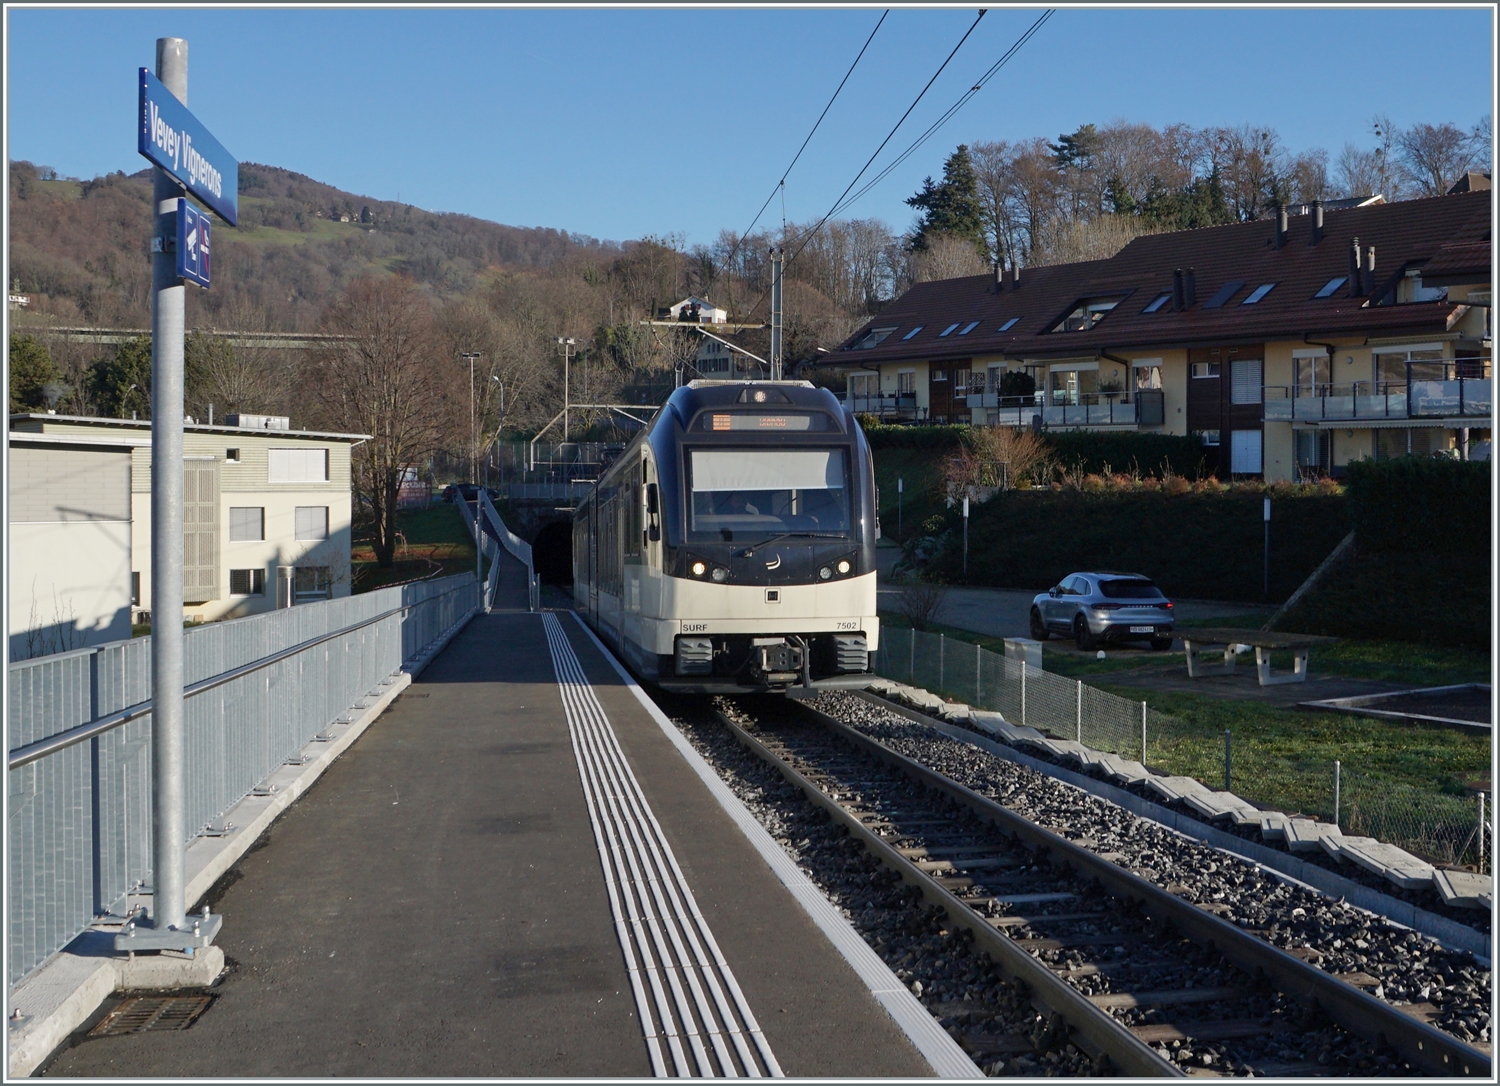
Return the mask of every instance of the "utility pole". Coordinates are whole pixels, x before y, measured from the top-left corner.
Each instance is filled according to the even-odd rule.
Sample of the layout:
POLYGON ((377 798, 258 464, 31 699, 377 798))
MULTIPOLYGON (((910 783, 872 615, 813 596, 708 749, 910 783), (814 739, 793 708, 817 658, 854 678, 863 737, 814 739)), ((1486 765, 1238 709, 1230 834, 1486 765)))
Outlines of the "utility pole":
MULTIPOLYGON (((152 385, 151 545, 153 821, 152 926, 158 932, 185 927, 184 849, 185 841, 184 633, 183 629, 184 369, 185 286, 176 273, 175 253, 163 242, 152 245, 152 385)), ((184 106, 187 102, 188 43, 179 37, 156 40, 156 77, 184 106)), ((176 238, 181 187, 163 168, 153 169, 153 236, 158 239, 176 238)))
POLYGON ((470 361, 471 371, 471 483, 478 484, 478 439, 475 390, 475 364, 477 359, 482 356, 482 352, 463 352, 460 356, 470 361))
POLYGON ((783 348, 782 310, 783 304, 783 266, 784 250, 778 247, 771 247, 770 252, 772 271, 771 294, 770 360, 771 380, 782 380, 783 348))
POLYGON ((568 444, 569 436, 570 399, 569 392, 570 360, 570 349, 577 341, 570 337, 557 337, 556 342, 564 347, 565 370, 564 379, 564 444, 568 444))

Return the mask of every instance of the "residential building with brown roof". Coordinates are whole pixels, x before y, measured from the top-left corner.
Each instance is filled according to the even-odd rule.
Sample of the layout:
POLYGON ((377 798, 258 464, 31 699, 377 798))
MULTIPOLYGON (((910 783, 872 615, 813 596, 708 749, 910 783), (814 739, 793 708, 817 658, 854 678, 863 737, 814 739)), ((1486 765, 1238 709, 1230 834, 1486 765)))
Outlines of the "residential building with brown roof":
POLYGON ((1108 259, 917 284, 820 363, 846 373, 846 405, 893 422, 951 422, 1201 435, 1220 476, 1261 475, 1268 480, 1339 474, 1350 461, 1370 456, 1488 449, 1491 424, 1491 190, 1476 190, 1440 197, 1330 211, 1314 203, 1308 214, 1139 237, 1108 259))

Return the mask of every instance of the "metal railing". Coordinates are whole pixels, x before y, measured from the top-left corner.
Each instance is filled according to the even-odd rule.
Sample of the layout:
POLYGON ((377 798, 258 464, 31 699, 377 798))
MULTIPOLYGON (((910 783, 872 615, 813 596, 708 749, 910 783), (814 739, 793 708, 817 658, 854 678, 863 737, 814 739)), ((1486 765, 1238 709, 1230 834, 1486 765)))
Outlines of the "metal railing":
POLYGON ((1268 385, 1263 388, 1263 418, 1268 421, 1304 421, 1421 418, 1489 418, 1492 414, 1492 377, 1489 358, 1464 358, 1438 361, 1407 361, 1404 379, 1280 385, 1268 385))
MULTIPOLYGON (((151 637, 142 637, 12 664, 9 671, 9 983, 21 980, 88 928, 99 915, 122 908, 130 894, 143 892, 152 874, 151 637)), ((186 819, 190 840, 203 834, 297 752, 426 651, 476 607, 476 581, 466 573, 202 626, 184 632, 186 819)))

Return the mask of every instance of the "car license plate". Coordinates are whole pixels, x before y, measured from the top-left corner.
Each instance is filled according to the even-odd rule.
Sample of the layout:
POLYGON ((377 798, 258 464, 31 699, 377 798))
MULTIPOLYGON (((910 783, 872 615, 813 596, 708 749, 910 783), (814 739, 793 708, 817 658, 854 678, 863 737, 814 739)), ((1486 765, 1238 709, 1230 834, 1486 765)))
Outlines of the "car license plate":
POLYGON ((1154 633, 1155 631, 1154 626, 1131 626, 1129 629, 1131 633, 1154 633))

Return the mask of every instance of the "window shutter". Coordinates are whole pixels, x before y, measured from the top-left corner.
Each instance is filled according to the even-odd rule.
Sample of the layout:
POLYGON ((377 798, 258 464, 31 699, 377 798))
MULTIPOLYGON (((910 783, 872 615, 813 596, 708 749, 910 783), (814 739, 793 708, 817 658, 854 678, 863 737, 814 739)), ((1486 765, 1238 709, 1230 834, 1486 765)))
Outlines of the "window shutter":
POLYGON ((1234 360, 1231 365, 1232 382, 1231 387, 1231 403, 1236 404, 1258 404, 1262 402, 1262 362, 1258 360, 1234 360))
POLYGON ((312 448, 270 448, 268 452, 268 482, 276 483, 328 482, 328 454, 326 449, 312 448))
POLYGON ((218 535, 219 491, 218 463, 191 462, 184 463, 183 556, 183 597, 185 603, 199 603, 219 598, 219 579, 218 575, 219 545, 218 535))

